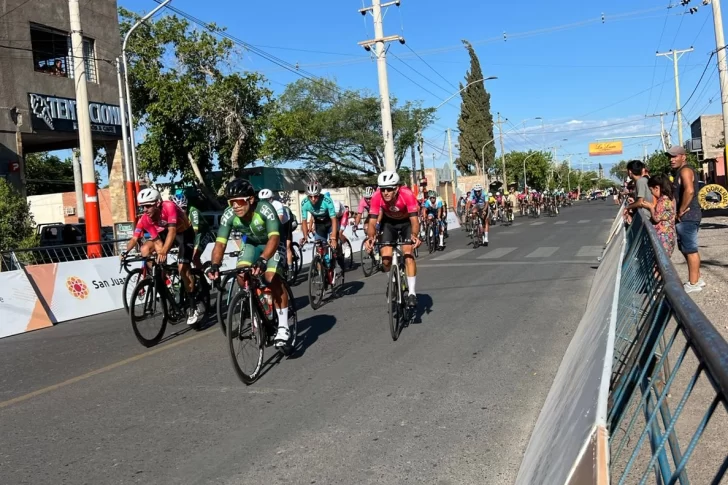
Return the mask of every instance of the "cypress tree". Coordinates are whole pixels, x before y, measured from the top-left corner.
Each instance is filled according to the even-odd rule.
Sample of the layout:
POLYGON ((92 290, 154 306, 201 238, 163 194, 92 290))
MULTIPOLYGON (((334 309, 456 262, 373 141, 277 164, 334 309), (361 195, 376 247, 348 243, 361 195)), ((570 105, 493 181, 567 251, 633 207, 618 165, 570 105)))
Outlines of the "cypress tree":
POLYGON ((481 166, 481 155, 483 146, 490 142, 485 148, 484 158, 486 170, 494 165, 496 149, 493 141, 493 120, 490 110, 490 96, 486 91, 479 59, 472 46, 467 40, 462 41, 470 56, 470 68, 465 77, 465 84, 460 84, 462 100, 460 116, 458 120, 459 138, 459 156, 455 163, 462 174, 472 174, 476 172, 476 163, 481 166))

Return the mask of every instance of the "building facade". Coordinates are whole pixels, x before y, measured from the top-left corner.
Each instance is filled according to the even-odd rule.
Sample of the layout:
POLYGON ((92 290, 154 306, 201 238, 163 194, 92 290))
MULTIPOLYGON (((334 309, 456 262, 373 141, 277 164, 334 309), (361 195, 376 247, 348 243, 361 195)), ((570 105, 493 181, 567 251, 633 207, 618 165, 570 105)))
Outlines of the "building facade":
POLYGON ((702 169, 703 180, 707 183, 715 183, 726 186, 726 169, 724 155, 724 148, 720 145, 724 144, 724 138, 723 119, 722 115, 717 114, 715 115, 702 115, 691 124, 691 138, 686 144, 686 148, 697 155, 698 160, 702 165, 702 169))
MULTIPOLYGON (((71 49, 69 7, 67 0, 7 0, 0 3, 0 174, 24 193, 25 179, 24 155, 36 152, 76 148, 79 144, 76 114, 74 60, 71 49)), ((121 142, 121 125, 117 76, 115 61, 120 54, 120 37, 116 0, 104 0, 92 2, 80 2, 84 55, 93 141, 95 146, 102 146, 107 154, 112 215, 115 221, 130 220, 125 201, 121 142)))

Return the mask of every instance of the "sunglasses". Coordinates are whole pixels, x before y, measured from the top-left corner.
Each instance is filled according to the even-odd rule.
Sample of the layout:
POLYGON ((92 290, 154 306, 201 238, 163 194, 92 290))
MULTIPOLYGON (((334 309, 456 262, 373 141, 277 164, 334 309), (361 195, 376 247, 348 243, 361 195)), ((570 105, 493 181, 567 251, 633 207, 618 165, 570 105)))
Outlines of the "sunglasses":
POLYGON ((156 207, 156 204, 151 204, 153 205, 143 205, 141 206, 142 210, 147 211, 148 211, 153 208, 156 207))
POLYGON ((251 203, 250 202, 249 198, 235 198, 237 199, 232 199, 228 200, 228 202, 231 207, 238 206, 244 207, 249 205, 251 203))
POLYGON ((380 188, 380 191, 383 192, 393 192, 397 189, 395 188, 380 188))

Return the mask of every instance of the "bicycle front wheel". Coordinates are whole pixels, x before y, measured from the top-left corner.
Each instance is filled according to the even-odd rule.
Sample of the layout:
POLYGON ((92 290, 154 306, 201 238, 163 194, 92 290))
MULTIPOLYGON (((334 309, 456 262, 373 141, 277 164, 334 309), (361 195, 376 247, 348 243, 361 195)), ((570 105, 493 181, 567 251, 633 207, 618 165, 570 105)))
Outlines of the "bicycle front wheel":
POLYGON ((135 303, 130 308, 129 312, 132 328, 136 337, 140 343, 146 347, 152 347, 159 343, 165 332, 168 318, 167 305, 167 300, 161 294, 157 293, 152 279, 143 279, 136 286, 133 292, 131 301, 135 303))
POLYGON ((227 318, 229 306, 233 298, 240 289, 239 285, 237 283, 235 274, 228 274, 223 277, 222 282, 218 291, 216 301, 216 312, 217 320, 223 335, 227 335, 227 318))
POLYGON ((387 291, 387 304, 390 330, 393 341, 395 341, 399 338, 400 321, 403 317, 402 310, 400 290, 399 269, 396 265, 393 265, 390 270, 387 291))
POLYGON ((374 252, 367 252, 363 243, 360 252, 361 264, 364 275, 368 277, 372 275, 375 269, 376 261, 374 256, 374 252))
POLYGON ((234 369, 239 379, 247 385, 252 384, 258 377, 262 366, 264 355, 264 339, 262 318, 258 315, 256 308, 250 316, 250 307, 249 292, 240 292, 232 298, 228 314, 227 332, 230 354, 234 369))
POLYGON ((310 266, 308 278, 309 282, 309 299, 311 307, 315 310, 321 307, 323 301, 324 287, 325 285, 324 280, 326 277, 326 270, 320 257, 316 256, 313 260, 310 266))
POLYGON ((142 268, 135 268, 128 273, 126 278, 124 282, 122 291, 124 308, 128 315, 129 312, 130 304, 132 300, 132 294, 142 276, 142 268))

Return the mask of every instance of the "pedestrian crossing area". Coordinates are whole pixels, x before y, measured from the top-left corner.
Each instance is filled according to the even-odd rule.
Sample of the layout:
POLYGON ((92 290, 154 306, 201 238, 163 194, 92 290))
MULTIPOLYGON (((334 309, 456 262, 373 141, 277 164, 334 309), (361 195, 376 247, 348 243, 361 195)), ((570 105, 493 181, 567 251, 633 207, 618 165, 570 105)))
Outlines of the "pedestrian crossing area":
POLYGON ((546 246, 534 248, 532 246, 527 248, 513 247, 496 247, 462 248, 447 251, 430 259, 430 261, 450 261, 460 259, 472 259, 488 261, 504 260, 532 262, 538 260, 556 259, 560 262, 581 261, 592 262, 602 254, 603 246, 560 247, 546 246))

